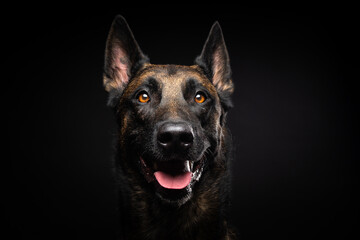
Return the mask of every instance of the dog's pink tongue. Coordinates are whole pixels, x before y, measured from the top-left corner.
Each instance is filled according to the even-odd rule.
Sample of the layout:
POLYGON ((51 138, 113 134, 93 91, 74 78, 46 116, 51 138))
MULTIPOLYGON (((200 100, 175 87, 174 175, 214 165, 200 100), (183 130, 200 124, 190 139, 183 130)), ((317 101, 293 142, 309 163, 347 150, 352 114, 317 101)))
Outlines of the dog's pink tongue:
POLYGON ((174 176, 161 171, 158 171, 154 173, 155 177, 161 186, 168 189, 182 189, 186 187, 190 183, 192 176, 192 172, 187 172, 179 174, 174 176))

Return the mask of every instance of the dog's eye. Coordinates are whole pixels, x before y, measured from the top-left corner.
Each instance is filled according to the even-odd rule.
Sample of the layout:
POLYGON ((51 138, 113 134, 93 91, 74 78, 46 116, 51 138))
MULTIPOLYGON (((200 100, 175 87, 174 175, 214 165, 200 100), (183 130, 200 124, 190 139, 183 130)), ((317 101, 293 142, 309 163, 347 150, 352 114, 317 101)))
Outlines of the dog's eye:
POLYGON ((148 93, 147 93, 143 91, 143 92, 140 93, 137 98, 140 103, 146 103, 150 101, 150 97, 149 97, 148 93))
POLYGON ((195 96, 195 102, 200 103, 201 103, 205 102, 206 98, 205 94, 202 92, 197 92, 195 96))

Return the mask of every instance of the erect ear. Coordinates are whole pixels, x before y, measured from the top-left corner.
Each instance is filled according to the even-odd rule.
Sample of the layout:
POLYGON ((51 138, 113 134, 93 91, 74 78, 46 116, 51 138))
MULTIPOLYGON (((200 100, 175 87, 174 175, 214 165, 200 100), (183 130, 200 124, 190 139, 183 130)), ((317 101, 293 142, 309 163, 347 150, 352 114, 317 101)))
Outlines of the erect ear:
POLYGON ((229 56, 226 47, 221 28, 218 22, 215 22, 212 27, 209 34, 202 51, 201 55, 196 58, 195 63, 200 66, 216 88, 220 96, 223 97, 222 101, 228 101, 231 106, 229 99, 234 90, 233 83, 231 79, 231 72, 229 56))
POLYGON ((138 69, 140 69, 143 64, 149 62, 149 59, 143 54, 134 37, 125 19, 120 14, 114 18, 106 43, 105 60, 103 81, 105 90, 111 93, 115 91, 117 94, 121 94, 124 89, 138 69))

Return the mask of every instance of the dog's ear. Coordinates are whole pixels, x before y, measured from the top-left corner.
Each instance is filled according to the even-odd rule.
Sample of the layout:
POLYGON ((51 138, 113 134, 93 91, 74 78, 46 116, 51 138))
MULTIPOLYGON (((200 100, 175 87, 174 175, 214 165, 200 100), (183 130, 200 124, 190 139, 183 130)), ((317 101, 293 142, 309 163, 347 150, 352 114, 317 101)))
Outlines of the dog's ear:
POLYGON ((231 70, 229 57, 228 53, 223 36, 221 28, 218 22, 215 22, 212 27, 210 31, 209 35, 204 45, 201 55, 196 58, 195 63, 200 66, 216 88, 222 101, 224 107, 231 107, 230 96, 233 93, 234 89, 233 83, 231 77, 231 70))
POLYGON ((143 54, 134 37, 125 19, 120 15, 115 17, 113 22, 106 42, 105 59, 103 82, 106 91, 114 94, 115 91, 119 95, 120 95, 133 76, 141 67, 145 63, 149 62, 149 59, 143 54))

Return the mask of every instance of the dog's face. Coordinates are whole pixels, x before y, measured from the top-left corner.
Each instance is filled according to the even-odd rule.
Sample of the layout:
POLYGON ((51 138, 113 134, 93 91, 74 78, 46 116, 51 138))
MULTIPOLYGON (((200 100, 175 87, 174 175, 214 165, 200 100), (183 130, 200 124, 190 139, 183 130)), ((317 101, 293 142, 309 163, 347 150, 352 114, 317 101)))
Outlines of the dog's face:
POLYGON ((120 15, 114 21, 108 37, 105 59, 104 85, 106 90, 110 93, 109 104, 115 111, 119 126, 119 136, 120 164, 124 173, 143 180, 138 182, 165 202, 180 205, 190 199, 194 188, 214 158, 221 144, 222 129, 224 124, 226 112, 231 105, 230 98, 233 88, 230 76, 229 60, 220 27, 217 23, 213 26, 208 39, 201 54, 196 60, 196 65, 189 66, 169 65, 158 65, 150 64, 147 57, 142 53, 124 19, 120 15))
POLYGON ((207 151, 215 151, 210 148, 216 146, 219 132, 221 110, 220 101, 215 88, 203 74, 198 67, 147 65, 129 84, 120 101, 121 106, 129 106, 121 112, 122 139, 131 144, 125 147, 137 155, 134 160, 139 163, 140 170, 149 183, 154 184, 157 194, 165 200, 178 200, 189 197, 193 186, 200 178, 204 167, 205 155, 207 151))

